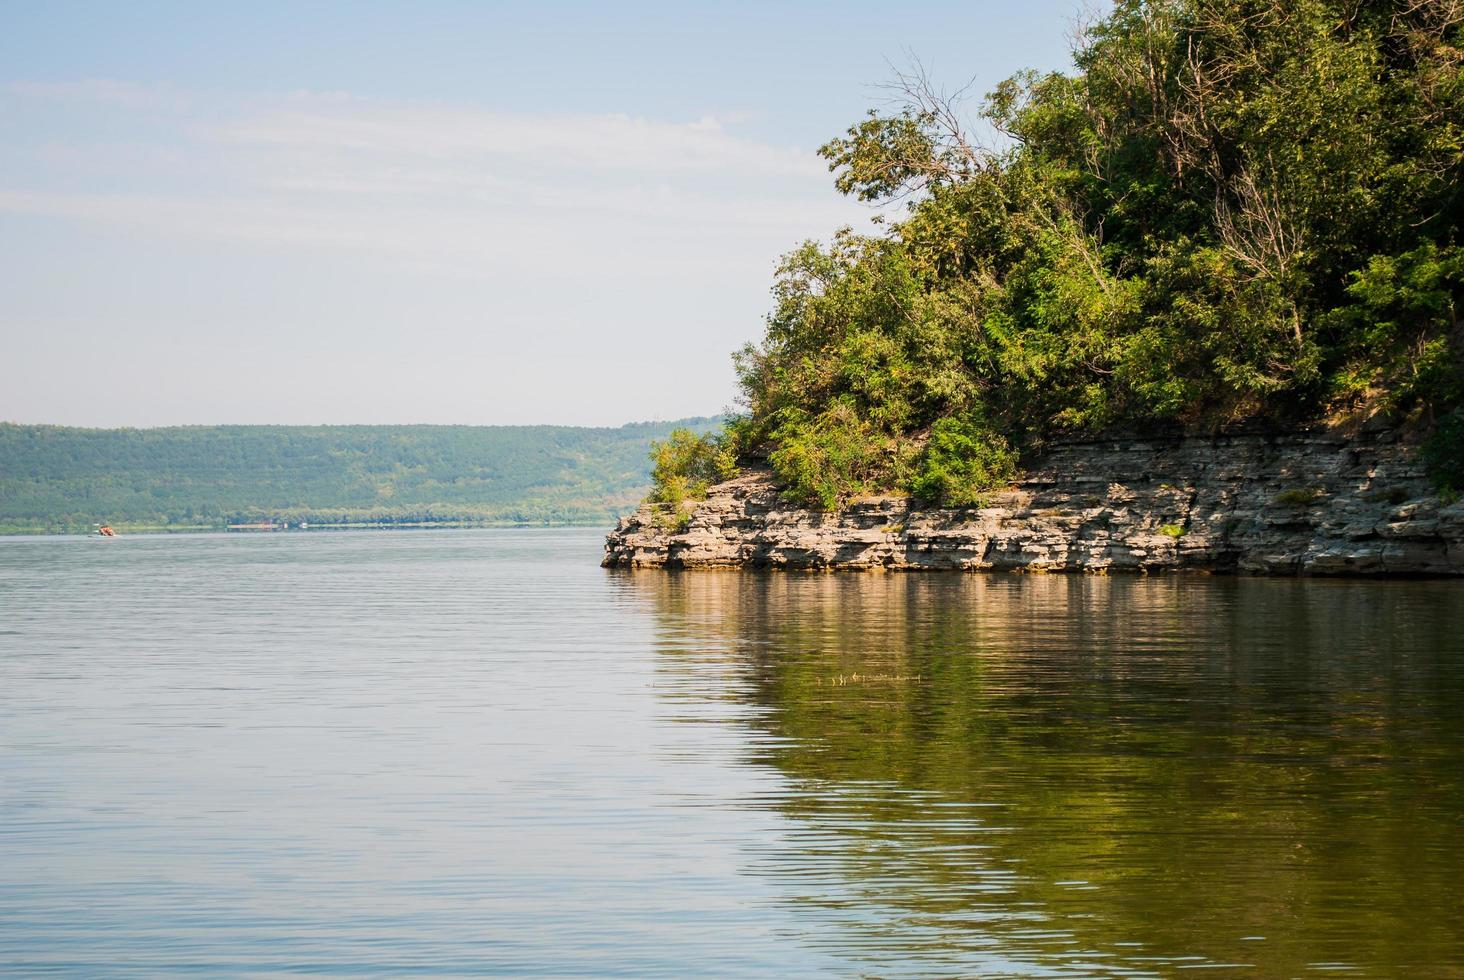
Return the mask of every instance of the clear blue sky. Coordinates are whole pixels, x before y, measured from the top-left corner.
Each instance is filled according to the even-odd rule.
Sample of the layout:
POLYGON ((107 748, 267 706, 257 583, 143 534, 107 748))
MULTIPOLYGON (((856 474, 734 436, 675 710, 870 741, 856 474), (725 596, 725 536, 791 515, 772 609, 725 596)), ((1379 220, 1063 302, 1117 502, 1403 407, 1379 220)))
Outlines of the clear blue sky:
POLYGON ((981 92, 1020 68, 1064 69, 1077 2, 995 3, 494 4, 490 3, 45 3, 0 5, 0 330, 0 419, 104 426, 197 423, 435 422, 604 424, 717 412, 734 398, 729 352, 760 335, 772 269, 781 251, 867 219, 868 211, 838 196, 814 150, 884 97, 874 86, 913 53, 951 87, 974 77, 981 92))

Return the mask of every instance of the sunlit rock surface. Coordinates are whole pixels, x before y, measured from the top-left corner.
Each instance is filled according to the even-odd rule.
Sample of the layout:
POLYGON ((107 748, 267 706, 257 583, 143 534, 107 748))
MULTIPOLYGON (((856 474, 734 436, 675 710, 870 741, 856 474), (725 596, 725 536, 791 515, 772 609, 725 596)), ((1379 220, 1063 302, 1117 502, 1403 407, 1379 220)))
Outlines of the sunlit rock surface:
POLYGON ((1415 449, 1386 432, 1356 438, 1322 431, 1275 436, 1241 435, 1178 439, 1108 439, 1055 445, 1029 468, 1016 488, 993 495, 986 508, 926 509, 903 497, 866 498, 835 514, 806 510, 781 499, 767 471, 751 471, 715 487, 681 534, 657 529, 647 508, 623 519, 606 540, 605 567, 848 569, 946 569, 1089 572, 1187 570, 1283 575, 1464 575, 1464 500, 1445 507, 1424 474, 1415 449))

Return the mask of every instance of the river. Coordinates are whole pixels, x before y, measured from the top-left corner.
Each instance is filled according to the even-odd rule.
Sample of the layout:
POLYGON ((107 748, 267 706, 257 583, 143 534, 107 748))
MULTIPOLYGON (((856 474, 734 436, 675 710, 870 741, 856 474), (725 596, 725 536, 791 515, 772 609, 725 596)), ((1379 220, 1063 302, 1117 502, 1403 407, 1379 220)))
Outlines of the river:
POLYGON ((0 539, 0 972, 94 975, 235 974, 646 976, 1170 976, 1193 968, 1226 975, 1464 976, 1464 584, 1165 577, 608 572, 597 567, 602 534, 579 529, 0 539))

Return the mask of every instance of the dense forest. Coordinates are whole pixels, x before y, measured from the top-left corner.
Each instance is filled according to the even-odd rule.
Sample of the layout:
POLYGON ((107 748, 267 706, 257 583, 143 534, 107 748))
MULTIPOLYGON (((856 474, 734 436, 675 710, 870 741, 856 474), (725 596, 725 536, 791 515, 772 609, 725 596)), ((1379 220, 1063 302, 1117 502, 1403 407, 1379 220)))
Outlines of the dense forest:
POLYGON ((840 233, 827 245, 807 243, 783 258, 764 339, 736 355, 746 410, 718 439, 684 437, 658 447, 656 499, 676 506, 750 454, 766 456, 792 498, 828 509, 870 491, 903 491, 935 503, 968 504, 1012 479, 1024 456, 1054 437, 1118 427, 1183 432, 1385 416, 1424 440, 1426 459, 1446 496, 1464 491, 1463 250, 1459 236, 1464 204, 1464 4, 1452 0, 1124 0, 1080 31, 1071 73, 1022 73, 994 87, 968 126, 960 93, 946 95, 918 67, 897 77, 894 109, 872 113, 822 148, 840 192, 893 208, 881 234, 840 233))
POLYGON ((264 521, 327 523, 565 523, 609 521, 637 500, 650 482, 646 447, 678 427, 702 433, 720 424, 720 419, 698 418, 666 423, 637 423, 616 428, 435 426, 208 426, 107 430, 0 423, 0 532, 84 530, 101 521, 124 527, 214 527, 264 521))

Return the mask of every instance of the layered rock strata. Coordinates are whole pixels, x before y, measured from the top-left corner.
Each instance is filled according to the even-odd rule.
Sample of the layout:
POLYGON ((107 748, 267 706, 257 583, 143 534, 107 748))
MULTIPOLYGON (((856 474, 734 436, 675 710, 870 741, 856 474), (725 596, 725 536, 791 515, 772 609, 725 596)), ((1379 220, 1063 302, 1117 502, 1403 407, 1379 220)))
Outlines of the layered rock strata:
POLYGON ((1059 443, 1030 465, 1019 485, 991 496, 987 506, 955 509, 923 508, 905 497, 862 498, 836 514, 808 510, 782 500, 768 471, 753 470, 718 486, 696 508, 685 531, 671 533, 657 527, 651 507, 624 518, 606 539, 605 567, 841 569, 1144 572, 1187 570, 1279 575, 1464 575, 1464 500, 1445 506, 1423 472, 1415 450, 1388 431, 1351 439, 1327 430, 1279 435, 1232 435, 1201 439, 1107 439, 1059 443))

